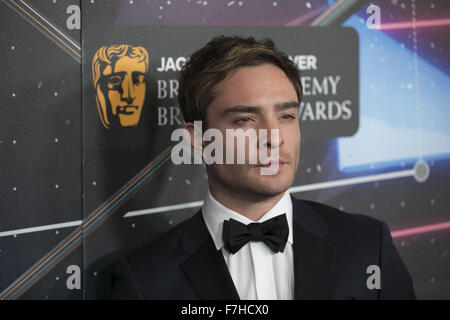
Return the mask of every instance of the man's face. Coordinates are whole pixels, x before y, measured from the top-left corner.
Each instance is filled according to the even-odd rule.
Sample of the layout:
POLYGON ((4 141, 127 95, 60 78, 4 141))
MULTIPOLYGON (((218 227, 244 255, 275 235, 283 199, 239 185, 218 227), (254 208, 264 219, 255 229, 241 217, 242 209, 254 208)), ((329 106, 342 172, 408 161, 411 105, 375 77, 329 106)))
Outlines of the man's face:
POLYGON ((114 66, 110 65, 103 69, 101 83, 97 88, 97 96, 100 103, 104 121, 108 128, 114 120, 118 118, 121 126, 125 127, 136 126, 139 122, 142 110, 146 92, 145 63, 135 59, 126 56, 117 60, 114 66))
POLYGON ((277 195, 285 191, 292 185, 299 162, 300 142, 300 132, 298 116, 298 98, 293 85, 281 69, 271 64, 264 64, 259 66, 241 67, 233 72, 216 86, 216 97, 207 109, 208 128, 217 128, 223 133, 225 147, 227 145, 226 136, 226 129, 255 129, 258 135, 260 129, 266 129, 268 139, 266 144, 260 142, 255 146, 245 145, 246 164, 214 164, 207 167, 209 180, 213 184, 224 190, 246 193, 250 196, 269 197, 277 195), (249 150, 258 150, 263 147, 267 148, 267 152, 270 156, 274 151, 278 152, 281 164, 273 175, 262 175, 260 161, 256 164, 249 164, 249 150), (279 129, 279 141, 271 141, 271 129, 279 129))

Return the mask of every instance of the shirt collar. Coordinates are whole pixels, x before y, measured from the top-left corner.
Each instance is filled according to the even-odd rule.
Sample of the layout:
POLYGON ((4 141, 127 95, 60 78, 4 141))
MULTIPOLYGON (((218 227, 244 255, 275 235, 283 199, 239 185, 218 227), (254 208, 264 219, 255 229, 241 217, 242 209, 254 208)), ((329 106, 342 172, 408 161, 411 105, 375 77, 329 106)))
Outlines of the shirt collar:
MULTIPOLYGON (((221 250, 224 245, 223 239, 222 237, 223 221, 228 220, 231 218, 246 225, 255 222, 236 212, 226 207, 217 201, 212 195, 209 188, 202 208, 202 214, 208 229, 216 246, 217 250, 221 250)), ((262 222, 282 214, 285 213, 287 218, 289 229, 288 243, 293 244, 292 219, 293 210, 292 207, 292 200, 289 192, 287 190, 281 199, 265 214, 256 222, 262 222)))

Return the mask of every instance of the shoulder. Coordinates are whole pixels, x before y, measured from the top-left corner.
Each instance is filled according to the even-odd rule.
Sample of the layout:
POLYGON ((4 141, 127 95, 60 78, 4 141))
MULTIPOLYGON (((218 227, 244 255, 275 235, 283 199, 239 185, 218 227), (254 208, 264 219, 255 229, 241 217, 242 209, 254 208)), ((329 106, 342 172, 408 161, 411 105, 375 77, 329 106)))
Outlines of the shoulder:
POLYGON ((382 221, 378 219, 361 214, 347 212, 325 204, 313 201, 308 200, 304 200, 294 199, 303 202, 313 208, 321 217, 330 222, 339 222, 344 223, 357 224, 363 226, 370 226, 368 227, 378 226, 382 221))
MULTIPOLYGON (((415 295, 411 277, 394 244, 388 227, 386 223, 378 219, 361 214, 345 212, 330 206, 313 201, 301 200, 293 198, 293 204, 296 209, 294 213, 298 222, 305 211, 309 221, 314 220, 314 223, 308 223, 311 231, 313 226, 327 226, 322 228, 324 237, 333 243, 334 269, 340 275, 334 279, 336 287, 341 287, 341 292, 348 290, 348 296, 360 296, 373 299, 373 295, 367 295, 366 281, 368 276, 368 266, 379 266, 382 272, 381 281, 382 290, 378 292, 376 297, 380 299, 414 299, 415 295)), ((308 226, 307 222, 302 224, 308 226)))
POLYGON ((181 246, 183 235, 186 228, 195 217, 191 217, 181 222, 156 239, 143 242, 123 254, 124 259, 132 266, 136 267, 151 261, 153 266, 156 260, 176 260, 182 254, 181 246))
POLYGON ((174 287, 183 282, 183 278, 179 269, 179 265, 190 258, 182 248, 183 236, 187 227, 194 222, 197 215, 193 217, 189 218, 175 226, 156 240, 154 241, 148 241, 120 255, 114 263, 113 270, 113 280, 114 284, 113 299, 146 299, 162 297, 169 297, 174 287))
POLYGON ((159 237, 156 240, 146 241, 130 249, 124 251, 115 262, 116 270, 121 271, 125 271, 133 275, 134 278, 139 279, 151 277, 155 282, 159 280, 152 278, 165 273, 169 278, 178 272, 178 266, 190 257, 183 249, 183 239, 187 228, 194 223, 199 213, 181 222, 159 237), (122 266, 119 268, 116 266, 122 266))
MULTIPOLYGON (((356 240, 365 242, 364 240, 378 243, 380 239, 381 233, 388 229, 387 228, 386 224, 381 220, 361 214, 346 212, 325 204, 312 201, 293 198, 293 202, 296 202, 298 208, 300 203, 303 207, 305 206, 313 210, 327 226, 328 230, 329 236, 337 241, 346 241, 351 242, 356 240)), ((294 214, 301 214, 301 210, 298 212, 294 212, 294 214)))

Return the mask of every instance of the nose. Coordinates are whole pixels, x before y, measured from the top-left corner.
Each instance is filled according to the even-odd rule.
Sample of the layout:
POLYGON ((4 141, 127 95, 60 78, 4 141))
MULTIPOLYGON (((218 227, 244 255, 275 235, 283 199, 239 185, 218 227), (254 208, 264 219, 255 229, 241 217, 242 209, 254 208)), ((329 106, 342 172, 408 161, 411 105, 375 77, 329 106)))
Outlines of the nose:
POLYGON ((126 101, 129 104, 131 104, 135 98, 135 94, 134 87, 132 81, 133 80, 129 77, 125 77, 124 81, 122 83, 122 100, 126 101))
POLYGON ((265 138, 263 134, 260 142, 260 146, 269 149, 274 149, 279 148, 283 145, 284 141, 282 137, 281 136, 280 128, 278 122, 276 118, 274 119, 271 118, 264 121, 263 124, 260 129, 265 129, 267 134, 265 138))

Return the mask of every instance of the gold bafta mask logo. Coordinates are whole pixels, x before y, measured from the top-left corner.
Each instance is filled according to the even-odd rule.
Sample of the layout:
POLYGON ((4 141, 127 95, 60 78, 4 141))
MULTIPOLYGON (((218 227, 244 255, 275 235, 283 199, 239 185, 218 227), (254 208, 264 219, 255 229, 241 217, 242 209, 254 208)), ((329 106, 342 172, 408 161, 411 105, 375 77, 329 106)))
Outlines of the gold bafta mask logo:
POLYGON ((147 75, 149 64, 148 54, 145 48, 139 46, 123 45, 113 45, 102 47, 98 49, 92 60, 92 69, 93 85, 95 89, 97 108, 102 125, 107 129, 117 126, 126 127, 130 127, 137 126, 140 120, 146 94, 147 80, 147 75))

